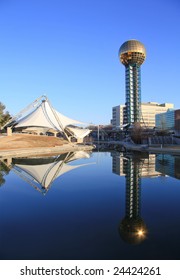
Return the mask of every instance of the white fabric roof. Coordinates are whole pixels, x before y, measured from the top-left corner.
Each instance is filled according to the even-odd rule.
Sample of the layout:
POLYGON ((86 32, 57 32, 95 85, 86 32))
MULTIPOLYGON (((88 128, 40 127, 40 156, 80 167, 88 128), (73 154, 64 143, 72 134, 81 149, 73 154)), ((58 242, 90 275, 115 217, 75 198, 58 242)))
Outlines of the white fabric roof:
POLYGON ((75 127, 77 128, 73 127, 67 127, 68 130, 72 133, 75 138, 80 138, 82 139, 90 133, 90 130, 88 129, 83 129, 79 128, 75 127))
POLYGON ((44 100, 36 109, 26 116, 18 120, 18 124, 14 126, 17 127, 35 126, 51 128, 59 131, 63 131, 66 127, 66 126, 74 124, 85 124, 81 122, 67 117, 63 115, 51 107, 48 101, 49 100, 44 100))

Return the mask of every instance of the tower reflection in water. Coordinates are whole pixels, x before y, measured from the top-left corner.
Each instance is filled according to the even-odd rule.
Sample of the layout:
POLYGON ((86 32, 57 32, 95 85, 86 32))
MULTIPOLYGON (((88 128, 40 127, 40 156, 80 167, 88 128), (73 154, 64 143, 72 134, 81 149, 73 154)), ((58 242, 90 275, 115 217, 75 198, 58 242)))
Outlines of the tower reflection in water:
POLYGON ((148 229, 144 221, 141 216, 141 177, 157 177, 163 175, 155 169, 156 165, 156 155, 151 155, 144 153, 119 153, 115 152, 111 153, 112 159, 112 172, 121 176, 125 176, 126 180, 126 195, 125 212, 125 216, 121 222, 119 226, 119 232, 122 239, 127 242, 131 244, 138 244, 144 241, 147 237, 148 233, 148 229))
POLYGON ((121 222, 119 228, 119 233, 123 240, 131 244, 138 244, 145 240, 147 236, 147 227, 145 223, 141 217, 141 181, 141 177, 140 179, 143 162, 141 159, 133 158, 127 158, 126 163, 126 203, 125 216, 121 222))

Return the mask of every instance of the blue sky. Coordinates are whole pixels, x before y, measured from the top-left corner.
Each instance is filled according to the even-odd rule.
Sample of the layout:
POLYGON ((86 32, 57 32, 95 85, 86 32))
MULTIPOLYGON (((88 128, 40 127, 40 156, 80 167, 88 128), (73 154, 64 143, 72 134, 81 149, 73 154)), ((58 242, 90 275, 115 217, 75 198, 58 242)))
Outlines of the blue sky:
POLYGON ((134 1, 106 0, 0 0, 0 101, 6 105, 6 109, 13 115, 17 113, 42 94, 46 94, 55 108, 62 113, 72 118, 95 124, 109 124, 111 117, 112 107, 125 102, 125 79, 124 66, 119 62, 118 51, 121 44, 130 39, 136 39, 144 43, 147 51, 147 58, 142 67, 142 102, 152 101, 162 103, 166 102, 174 103, 176 109, 180 108, 180 94, 178 85, 180 80, 180 4, 178 0, 153 0, 149 1, 139 0, 134 1))

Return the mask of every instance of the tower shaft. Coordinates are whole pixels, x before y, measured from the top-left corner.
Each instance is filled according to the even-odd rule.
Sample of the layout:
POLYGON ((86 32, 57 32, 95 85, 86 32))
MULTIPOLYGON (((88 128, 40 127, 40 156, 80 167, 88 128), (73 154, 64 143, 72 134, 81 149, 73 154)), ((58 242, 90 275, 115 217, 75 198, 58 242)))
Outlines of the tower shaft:
POLYGON ((131 124, 135 122, 140 122, 141 114, 141 70, 139 65, 135 64, 136 65, 126 65, 125 68, 126 89, 126 103, 127 117, 127 121, 130 125, 131 124))

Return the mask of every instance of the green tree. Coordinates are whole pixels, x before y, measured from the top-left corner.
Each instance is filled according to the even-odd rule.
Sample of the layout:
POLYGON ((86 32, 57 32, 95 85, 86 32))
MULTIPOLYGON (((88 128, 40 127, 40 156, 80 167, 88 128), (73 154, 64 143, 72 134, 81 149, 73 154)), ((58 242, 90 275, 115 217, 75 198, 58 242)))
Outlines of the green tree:
POLYGON ((2 126, 8 122, 8 121, 11 117, 8 111, 4 111, 6 107, 5 106, 4 104, 0 102, 0 126, 2 126))
POLYGON ((134 143, 139 144, 141 144, 142 135, 143 131, 143 128, 142 128, 140 123, 139 122, 135 122, 133 125, 133 127, 131 131, 131 137, 134 142, 134 143))

